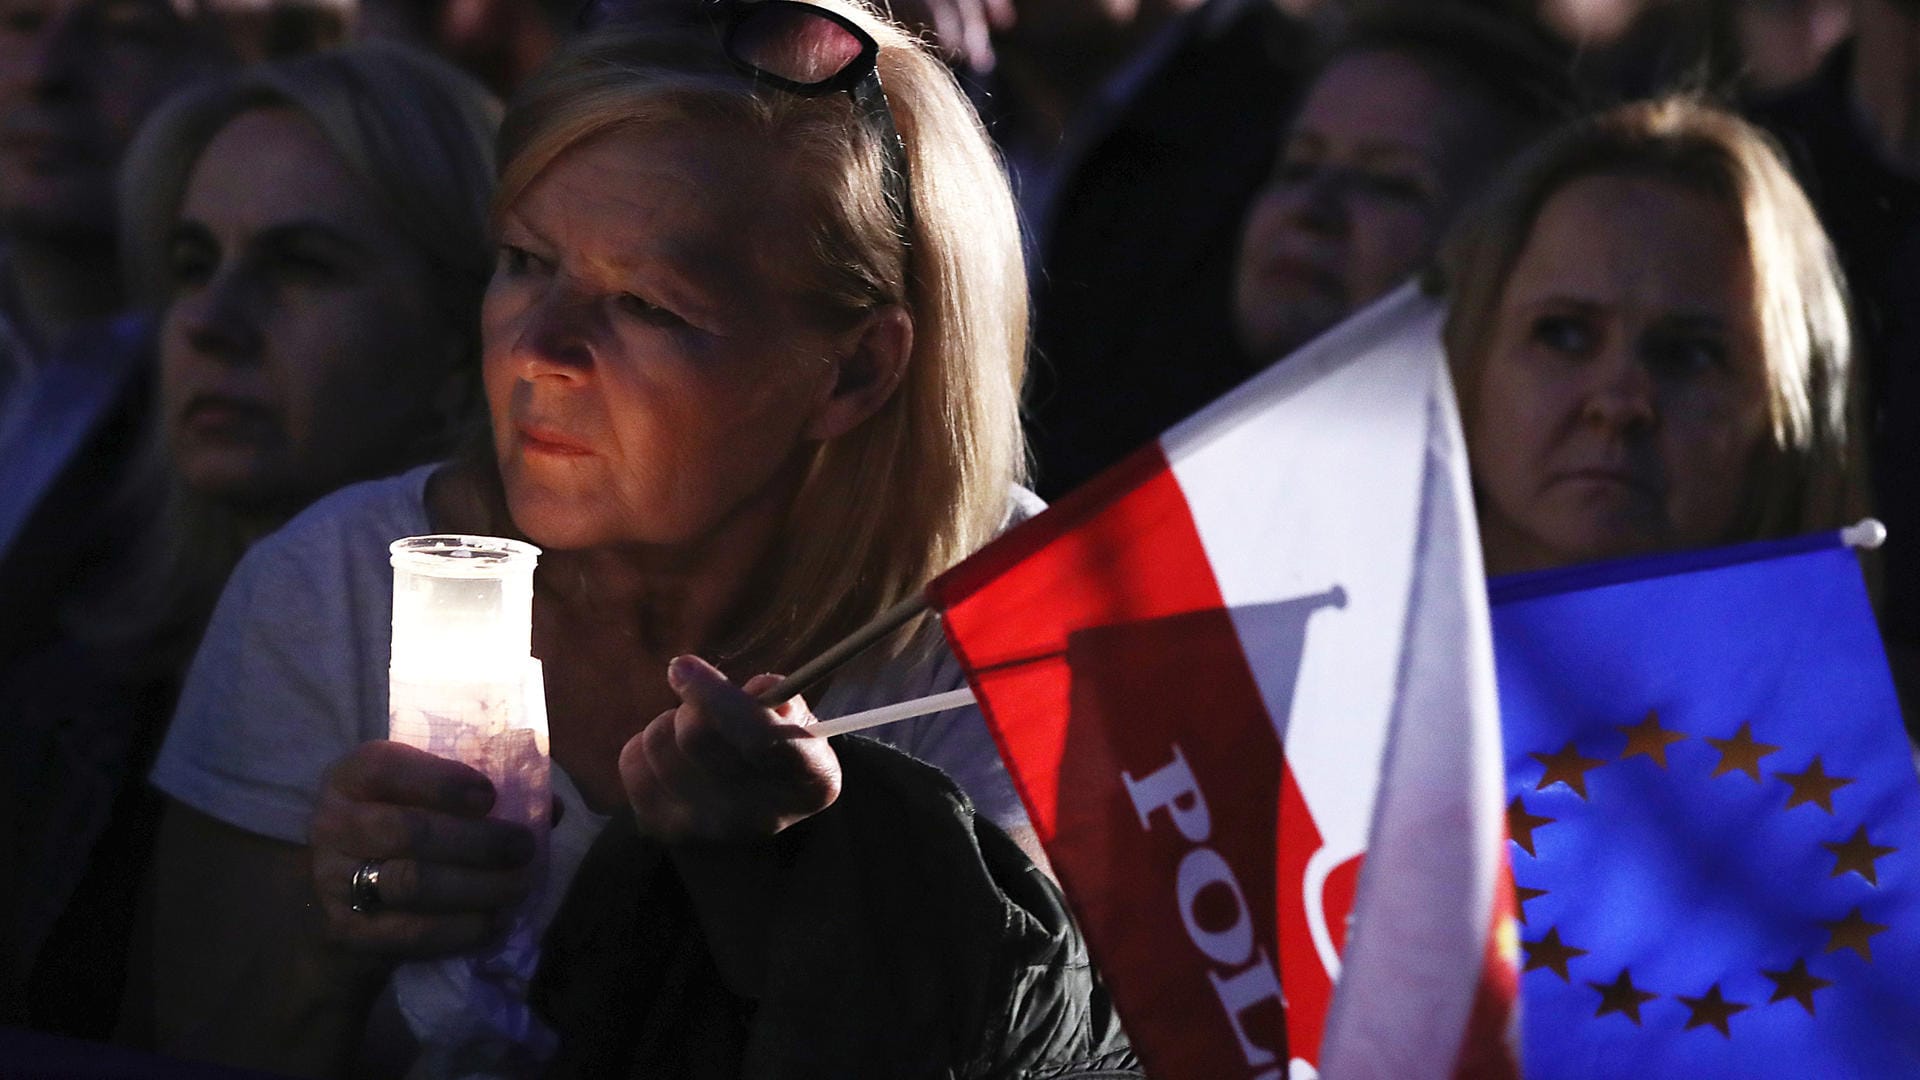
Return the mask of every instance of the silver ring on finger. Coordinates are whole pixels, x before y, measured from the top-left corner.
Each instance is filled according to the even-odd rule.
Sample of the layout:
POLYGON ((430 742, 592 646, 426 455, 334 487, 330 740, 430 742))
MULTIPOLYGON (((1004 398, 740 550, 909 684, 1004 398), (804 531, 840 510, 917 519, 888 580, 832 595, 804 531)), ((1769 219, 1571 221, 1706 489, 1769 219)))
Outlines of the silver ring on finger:
POLYGON ((366 859, 356 868, 350 880, 349 896, 351 909, 356 913, 373 914, 383 909, 384 903, 380 890, 379 883, 383 859, 366 859))

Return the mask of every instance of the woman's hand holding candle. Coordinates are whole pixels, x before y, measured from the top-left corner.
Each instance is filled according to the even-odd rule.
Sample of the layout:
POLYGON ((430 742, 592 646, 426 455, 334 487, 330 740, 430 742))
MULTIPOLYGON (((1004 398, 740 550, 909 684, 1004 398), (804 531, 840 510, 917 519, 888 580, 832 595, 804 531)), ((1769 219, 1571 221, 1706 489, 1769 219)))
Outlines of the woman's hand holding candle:
POLYGON ((351 948, 399 960, 443 955, 473 949, 498 937, 533 884, 534 836, 525 826, 485 818, 494 801, 494 788, 482 774, 467 766, 390 740, 364 743, 328 770, 312 821, 310 838, 314 887, 323 907, 330 937, 351 948), (371 859, 377 867, 377 903, 355 911, 351 883, 371 859))
POLYGON ((838 761, 828 742, 809 733, 814 718, 799 697, 771 709, 756 702, 753 695, 777 684, 775 676, 758 676, 743 687, 733 686, 719 671, 700 659, 684 655, 670 664, 667 678, 683 704, 659 716, 625 745, 620 758, 620 774, 641 832, 666 843, 747 841, 768 838, 830 806, 838 796, 841 776, 838 761))

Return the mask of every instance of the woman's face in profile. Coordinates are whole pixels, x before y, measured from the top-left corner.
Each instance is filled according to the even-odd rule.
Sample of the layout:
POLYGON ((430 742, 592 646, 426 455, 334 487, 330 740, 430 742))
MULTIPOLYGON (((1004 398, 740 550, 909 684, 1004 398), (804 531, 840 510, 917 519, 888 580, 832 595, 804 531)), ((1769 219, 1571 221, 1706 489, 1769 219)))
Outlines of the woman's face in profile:
POLYGON ((1290 130, 1274 173, 1252 207, 1243 231, 1235 285, 1236 322, 1242 343, 1256 360, 1272 360, 1298 347, 1410 276, 1431 251, 1446 207, 1458 144, 1478 135, 1468 129, 1478 110, 1464 92, 1433 76, 1421 63, 1395 52, 1362 51, 1339 58, 1317 78, 1290 130))
POLYGON ((836 336, 811 319, 789 269, 806 253, 802 210, 778 153, 768 143, 717 131, 627 131, 606 134, 564 151, 502 215, 499 260, 483 306, 485 377, 498 459, 513 520, 532 541, 559 550, 618 545, 681 547, 711 541, 732 522, 769 519, 798 485, 818 431, 818 413, 834 387, 836 336))
POLYGON ((1546 200, 1504 289, 1471 402, 1469 435, 1488 569, 1500 573, 1732 541, 1769 425, 1769 385, 1755 307, 1755 284, 1740 221, 1724 204, 1673 182, 1631 175, 1595 175, 1573 181, 1546 200))
POLYGON ((223 502, 268 506, 306 500, 343 483, 397 468, 422 437, 423 406, 447 379, 457 347, 426 292, 433 270, 412 245, 400 241, 370 187, 341 160, 311 123, 292 110, 269 108, 241 113, 214 136, 194 163, 168 244, 174 291, 161 328, 162 392, 169 444, 177 470, 191 489, 223 502))

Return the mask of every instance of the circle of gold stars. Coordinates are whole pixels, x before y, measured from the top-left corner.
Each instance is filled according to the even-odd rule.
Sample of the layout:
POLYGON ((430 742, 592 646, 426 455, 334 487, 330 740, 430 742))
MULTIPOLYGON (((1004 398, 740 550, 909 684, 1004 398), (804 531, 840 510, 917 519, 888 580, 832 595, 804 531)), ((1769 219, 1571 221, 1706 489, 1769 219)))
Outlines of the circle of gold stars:
MULTIPOLYGON (((1749 723, 1743 723, 1729 738, 1701 737, 1721 755, 1710 777, 1741 773, 1760 784, 1768 774, 1790 787, 1783 811, 1810 805, 1833 816, 1832 794, 1856 780, 1828 774, 1819 754, 1798 772, 1764 769, 1762 761, 1783 748, 1755 740, 1749 723)), ((1685 1030, 1709 1027, 1730 1040, 1733 1017, 1750 1009, 1791 1001, 1813 1016, 1817 1009, 1816 994, 1835 983, 1810 971, 1804 956, 1784 970, 1759 971, 1775 987, 1766 1003, 1730 1001, 1717 982, 1694 997, 1675 992, 1670 995, 1690 1011, 1685 1030)), ((1874 843, 1863 824, 1845 839, 1823 842, 1819 845, 1834 856, 1833 878, 1852 873, 1877 887, 1877 860, 1898 851, 1897 847, 1874 843)), ((1529 754, 1545 768, 1534 791, 1562 782, 1584 801, 1588 798, 1586 774, 1609 763, 1609 759, 1586 757, 1572 739, 1555 752, 1529 754)), ((1595 1018, 1616 1014, 1640 1026, 1642 1005, 1665 995, 1635 985, 1629 968, 1623 968, 1609 981, 1581 980, 1598 995, 1595 1018)), ((1644 755, 1662 769, 1667 768, 1667 747, 1694 737, 1661 726, 1657 710, 1650 710, 1641 722, 1615 726, 1628 740, 1613 762, 1644 755)), ((1570 963, 1591 953, 1563 940, 1558 927, 1550 927, 1536 940, 1521 940, 1525 955, 1523 973, 1545 970, 1571 985, 1574 979, 1570 963)), ((1842 919, 1819 923, 1829 934, 1823 956, 1847 949, 1872 963, 1871 939, 1889 927, 1865 920, 1858 905, 1842 919)), ((1535 832, 1556 825, 1557 819, 1530 812, 1522 795, 1515 795, 1507 807, 1508 837, 1530 857, 1536 857, 1535 832)), ((1517 884, 1517 921, 1526 926, 1526 904, 1549 891, 1517 884)))

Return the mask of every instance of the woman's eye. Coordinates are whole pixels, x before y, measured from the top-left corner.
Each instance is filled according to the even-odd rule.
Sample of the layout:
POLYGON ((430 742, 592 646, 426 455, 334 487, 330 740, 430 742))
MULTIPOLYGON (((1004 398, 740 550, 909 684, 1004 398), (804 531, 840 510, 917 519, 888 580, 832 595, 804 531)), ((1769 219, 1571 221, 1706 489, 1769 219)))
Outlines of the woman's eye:
POLYGON ((1320 162, 1284 160, 1275 168, 1272 183, 1278 186, 1299 186, 1323 180, 1340 194, 1370 199, 1418 203, 1433 202, 1433 193, 1429 184, 1420 176, 1404 172, 1330 166, 1320 162))
POLYGON ((1689 375, 1720 366, 1725 362, 1727 351, 1724 343, 1711 337, 1690 336, 1658 340, 1649 343, 1647 350, 1649 359, 1656 370, 1671 375, 1689 375))
POLYGON ((1318 170, 1317 166, 1310 162, 1294 160, 1282 160, 1276 168, 1272 178, 1275 183, 1292 185, 1305 183, 1312 179, 1318 170))
POLYGON ((315 253, 292 249, 277 252, 274 259, 274 265, 280 277, 286 280, 304 284, 329 284, 343 280, 348 276, 345 269, 330 258, 315 253))
POLYGON ((1417 176, 1393 173, 1360 171, 1353 174, 1352 183, 1356 190, 1371 197, 1406 202, 1430 202, 1431 194, 1426 183, 1417 176))
POLYGON ((1594 334, 1581 320, 1564 316, 1544 316, 1534 320, 1530 336, 1533 341, 1554 351, 1572 356, 1585 355, 1594 346, 1594 334))
POLYGON ((526 249, 514 245, 502 243, 499 248, 498 259, 498 270, 509 275, 524 275, 545 264, 526 249))
POLYGON ((655 326, 669 328, 676 328, 688 325, 685 320, 673 312, 634 294, 624 292, 614 299, 615 306, 623 313, 655 326))
POLYGON ((210 279, 217 263, 214 253, 197 245, 176 245, 168 254, 168 272, 172 285, 176 288, 188 288, 203 285, 210 279))

